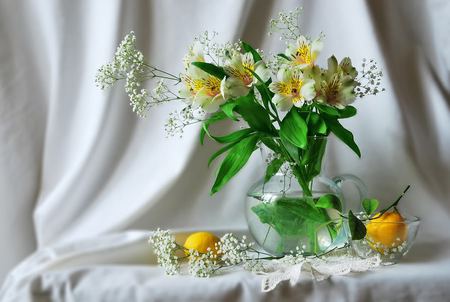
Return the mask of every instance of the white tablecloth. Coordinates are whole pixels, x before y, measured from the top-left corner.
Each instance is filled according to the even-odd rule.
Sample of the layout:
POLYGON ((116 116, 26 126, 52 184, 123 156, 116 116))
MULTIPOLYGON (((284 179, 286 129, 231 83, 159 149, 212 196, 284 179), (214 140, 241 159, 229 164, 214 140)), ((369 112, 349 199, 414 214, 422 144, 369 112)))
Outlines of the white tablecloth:
MULTIPOLYGON (((450 297, 450 241, 440 242, 422 238, 400 264, 380 267, 372 271, 342 276, 333 276, 323 281, 315 281, 304 275, 294 288, 287 282, 281 283, 273 292, 261 293, 261 281, 262 277, 240 269, 207 278, 198 278, 190 276, 166 276, 161 268, 155 265, 155 260, 151 248, 147 243, 148 232, 129 232, 125 234, 116 234, 42 250, 27 260, 12 273, 1 291, 0 301, 37 301, 41 302, 48 301, 102 301, 109 302, 134 301, 138 302, 161 301, 348 301, 448 301, 450 297)), ((185 236, 181 233, 176 238, 185 236)))

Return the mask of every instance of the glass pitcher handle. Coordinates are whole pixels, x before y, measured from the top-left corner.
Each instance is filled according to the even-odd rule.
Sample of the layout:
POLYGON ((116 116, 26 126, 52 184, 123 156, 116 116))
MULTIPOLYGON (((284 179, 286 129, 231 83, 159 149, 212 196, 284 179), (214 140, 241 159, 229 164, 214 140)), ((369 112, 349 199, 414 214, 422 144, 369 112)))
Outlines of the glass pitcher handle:
POLYGON ((349 174, 345 174, 334 177, 333 180, 336 184, 341 190, 342 192, 342 184, 345 182, 350 182, 356 187, 359 194, 359 202, 357 207, 353 207, 348 204, 348 202, 345 202, 345 196, 344 198, 343 209, 345 212, 350 209, 360 212, 362 209, 360 202, 364 199, 367 198, 368 194, 367 188, 366 186, 361 179, 353 175, 349 174))

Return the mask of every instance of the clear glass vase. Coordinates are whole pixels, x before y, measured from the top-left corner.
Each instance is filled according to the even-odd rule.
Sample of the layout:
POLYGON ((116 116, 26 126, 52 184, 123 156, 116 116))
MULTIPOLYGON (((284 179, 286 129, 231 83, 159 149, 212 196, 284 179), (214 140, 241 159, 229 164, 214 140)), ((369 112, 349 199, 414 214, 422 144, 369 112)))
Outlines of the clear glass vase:
MULTIPOLYGON (((320 173, 309 182, 306 192, 293 171, 294 167, 285 163, 275 175, 267 183, 263 178, 254 184, 247 193, 246 206, 246 217, 250 233, 258 244, 266 251, 274 255, 282 255, 298 249, 305 254, 319 254, 344 245, 349 241, 349 233, 347 223, 342 219, 340 212, 346 213, 347 207, 341 187, 342 183, 348 181, 354 184, 358 190, 360 199, 366 198, 367 192, 366 188, 362 181, 355 176, 349 174, 331 178, 326 177, 320 173), (335 204, 334 208, 318 206, 319 199, 326 195, 325 199, 335 204)), ((274 155, 263 146, 262 155, 266 163, 270 163, 274 155)), ((325 148, 327 137, 316 138, 312 136, 312 144, 316 143, 325 148)), ((314 164, 322 167, 324 151, 314 164)), ((308 168, 307 164, 304 168, 308 168)))

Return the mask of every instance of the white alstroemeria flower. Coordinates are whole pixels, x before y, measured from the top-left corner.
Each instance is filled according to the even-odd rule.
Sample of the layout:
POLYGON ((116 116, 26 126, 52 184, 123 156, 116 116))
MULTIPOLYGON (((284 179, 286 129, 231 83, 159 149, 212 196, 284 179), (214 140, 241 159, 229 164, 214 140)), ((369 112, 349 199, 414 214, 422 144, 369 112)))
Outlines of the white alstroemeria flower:
POLYGON ((295 43, 289 44, 285 52, 286 56, 292 59, 292 64, 303 68, 314 65, 318 55, 323 48, 323 44, 322 37, 320 37, 313 41, 312 42, 303 36, 300 36, 295 43))
POLYGON ((297 107, 302 107, 305 101, 309 101, 313 100, 316 94, 314 86, 314 80, 310 79, 305 79, 300 69, 281 68, 278 73, 277 76, 278 81, 274 82, 269 85, 269 89, 275 94, 271 101, 282 111, 287 111, 291 109, 293 105, 297 107))
POLYGON ((199 79, 194 80, 194 89, 199 89, 195 96, 193 100, 193 104, 202 107, 202 109, 209 113, 217 111, 219 108, 219 106, 225 102, 220 90, 221 85, 221 81, 217 78, 213 76, 209 75, 207 77, 199 79))
POLYGON ((205 79, 211 76, 199 68, 190 64, 186 69, 186 73, 180 75, 181 80, 184 85, 180 90, 179 94, 184 100, 187 104, 192 104, 196 95, 203 86, 203 83, 202 79, 205 79))
POLYGON ((234 98, 241 96, 247 95, 252 85, 258 83, 258 79, 252 74, 252 71, 260 77, 265 83, 270 77, 270 71, 262 60, 255 63, 252 54, 248 52, 244 54, 237 52, 233 52, 229 61, 224 67, 225 71, 229 76, 222 85, 223 86, 222 93, 225 99, 234 98))
POLYGON ((204 62, 203 52, 200 43, 196 42, 189 50, 188 54, 185 56, 184 61, 186 73, 181 75, 180 77, 184 85, 179 92, 180 97, 184 98, 185 103, 194 105, 195 106, 201 106, 206 112, 215 112, 224 101, 220 91, 221 81, 217 78, 205 72, 199 68, 190 64, 193 62, 204 62))
POLYGON ((185 99, 186 104, 192 104, 195 106, 199 106, 207 112, 214 112, 218 110, 219 106, 225 102, 225 100, 221 93, 221 81, 217 78, 202 71, 198 68, 194 66, 190 66, 194 69, 200 70, 198 71, 182 75, 181 78, 185 86, 179 91, 180 96, 185 99))

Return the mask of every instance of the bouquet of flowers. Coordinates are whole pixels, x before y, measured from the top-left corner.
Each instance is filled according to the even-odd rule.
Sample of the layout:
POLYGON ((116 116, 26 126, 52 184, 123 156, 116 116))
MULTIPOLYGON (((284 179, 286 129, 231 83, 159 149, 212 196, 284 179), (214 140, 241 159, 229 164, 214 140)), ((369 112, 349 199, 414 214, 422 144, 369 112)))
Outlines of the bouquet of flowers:
MULTIPOLYGON (((300 213, 304 223, 302 227, 312 229, 319 223, 328 223, 331 219, 326 210, 332 208, 341 212, 342 206, 338 198, 328 195, 313 199, 312 181, 321 171, 322 159, 326 146, 326 140, 321 139, 333 134, 360 156, 360 150, 351 132, 342 126, 340 120, 356 116, 357 110, 351 104, 358 98, 379 93, 385 89, 380 87, 382 74, 373 60, 363 60, 361 70, 357 71, 348 56, 339 60, 334 56, 329 57, 325 67, 316 65, 316 61, 323 47, 324 39, 323 33, 314 39, 301 35, 298 23, 299 10, 281 14, 270 22, 270 34, 279 32, 287 47, 283 53, 267 55, 245 42, 219 44, 215 42, 216 33, 205 33, 197 37, 184 58, 184 71, 178 75, 163 70, 147 62, 142 54, 136 47, 136 38, 133 32, 129 33, 120 44, 112 62, 100 67, 96 81, 101 89, 109 87, 121 80, 125 80, 125 90, 129 97, 132 109, 138 116, 145 116, 148 109, 154 106, 174 101, 180 101, 184 108, 171 113, 165 127, 168 135, 182 134, 184 127, 201 122, 200 143, 207 137, 224 145, 209 158, 209 164, 220 156, 224 155, 211 190, 212 194, 218 192, 242 169, 258 146, 264 145, 275 154, 267 166, 265 181, 269 181, 284 164, 288 166, 303 192, 304 197, 300 213), (217 135, 211 132, 211 125, 225 120, 239 124, 239 129, 226 135, 217 135), (157 80, 154 90, 141 88, 146 80, 157 80)), ((254 211, 262 221, 269 221, 276 211, 291 209, 292 201, 299 205, 299 200, 285 200, 275 209, 267 206, 255 207, 254 211)), ((282 222, 272 222, 277 232, 292 233, 294 227, 282 222)), ((357 217, 349 213, 353 220, 357 217)), ((307 233, 311 238, 316 235, 307 233)), ((352 228, 353 232, 361 228, 352 228)))

